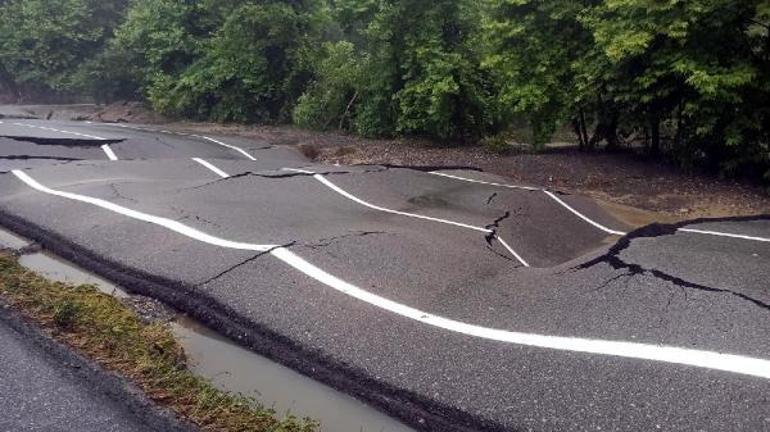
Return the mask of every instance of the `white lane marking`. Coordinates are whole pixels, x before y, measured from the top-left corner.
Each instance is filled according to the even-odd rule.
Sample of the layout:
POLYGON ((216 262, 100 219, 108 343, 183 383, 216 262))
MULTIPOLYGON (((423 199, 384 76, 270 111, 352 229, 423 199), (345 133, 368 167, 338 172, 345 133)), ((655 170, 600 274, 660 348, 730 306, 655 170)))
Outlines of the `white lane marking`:
MULTIPOLYGON (((572 207, 548 190, 483 181, 432 171, 430 174, 468 182, 515 189, 534 190, 538 190, 542 191, 562 206, 583 220, 597 228, 609 234, 620 236, 624 236, 628 233, 611 229, 592 220, 572 207)), ((681 232, 716 236, 763 242, 770 242, 770 238, 751 236, 739 234, 715 231, 683 228, 677 230, 681 232)))
POLYGON ((363 206, 382 212, 445 224, 468 229, 488 234, 493 234, 495 239, 501 243, 523 266, 530 267, 530 265, 492 230, 487 228, 479 227, 458 222, 411 213, 403 212, 378 206, 358 198, 339 187, 330 181, 325 177, 312 171, 292 168, 281 168, 285 171, 296 172, 311 175, 317 180, 339 194, 363 206))
POLYGON ((118 158, 111 148, 106 144, 101 146, 101 148, 107 156, 109 160, 113 161, 117 161, 119 159, 118 158))
POLYGON ((81 137, 97 140, 108 140, 102 137, 75 132, 57 129, 48 127, 40 126, 24 123, 12 123, 17 126, 34 128, 44 130, 51 131, 64 134, 68 134, 81 137))
POLYGON ((770 364, 769 360, 702 350, 629 342, 554 336, 515 332, 479 326, 457 321, 432 314, 395 302, 359 288, 328 273, 306 261, 286 248, 277 248, 270 252, 273 256, 310 277, 340 292, 367 303, 401 316, 435 327, 461 334, 501 342, 550 349, 620 357, 678 364, 755 376, 770 380, 770 364))
POLYGON ((209 244, 225 248, 266 252, 311 278, 337 291, 384 310, 421 323, 452 332, 499 342, 558 350, 645 360, 683 365, 747 375, 770 379, 770 360, 703 350, 629 342, 543 335, 508 331, 469 324, 428 313, 374 294, 338 278, 313 265, 287 249, 279 246, 242 243, 219 238, 172 220, 139 212, 96 198, 51 189, 41 184, 20 170, 12 170, 14 175, 33 189, 48 194, 90 204, 132 218, 161 226, 188 237, 209 244))
POLYGON ((218 175, 223 178, 228 178, 231 176, 230 175, 214 165, 200 158, 192 158, 192 160, 196 162, 210 170, 218 175))
POLYGON ((258 160, 246 151, 239 147, 229 144, 223 142, 207 136, 177 132, 166 130, 155 130, 133 126, 114 123, 109 123, 113 126, 154 133, 161 133, 173 135, 197 138, 206 140, 238 152, 247 158, 254 161, 258 160))
POLYGON ((755 241, 764 242, 770 242, 770 238, 758 237, 739 234, 730 233, 695 229, 685 228, 681 228, 677 231, 688 233, 692 233, 724 237, 732 238, 755 241))
POLYGON ((526 261, 499 236, 495 235, 495 239, 506 249, 521 263, 526 267, 530 267, 530 266, 527 261, 526 261))
POLYGON ((240 153, 252 161, 258 160, 244 150, 239 147, 225 143, 207 136, 197 135, 189 135, 189 136, 203 139, 225 147, 231 149, 240 153))
POLYGON ((624 236, 628 233, 620 231, 611 229, 589 218, 578 211, 559 198, 554 194, 547 190, 543 190, 543 192, 569 211, 588 223, 601 230, 609 234, 619 236, 624 236))
POLYGON ((443 219, 427 216, 399 211, 386 208, 375 205, 358 198, 339 187, 323 176, 314 172, 305 170, 290 168, 284 168, 281 170, 311 174, 313 178, 320 182, 339 194, 363 206, 379 211, 397 215, 447 224, 489 234, 494 232, 489 229, 443 219))
POLYGON ((550 191, 540 188, 529 187, 513 185, 477 180, 449 174, 433 171, 430 174, 458 180, 468 182, 500 187, 533 191, 542 191, 559 204, 581 219, 595 227, 611 235, 623 236, 628 233, 611 229, 589 218, 578 211, 559 198, 550 191))
POLYGON ((276 245, 261 245, 231 241, 207 234, 203 232, 173 220, 136 211, 101 199, 73 193, 51 189, 41 184, 21 170, 12 170, 14 175, 32 188, 44 193, 72 200, 86 203, 135 219, 160 226, 193 239, 216 246, 233 249, 266 252, 278 246, 276 245))
POLYGON ((428 174, 464 181, 468 182, 481 184, 499 187, 532 191, 537 191, 543 189, 532 187, 522 186, 505 184, 485 181, 467 178, 444 173, 435 171, 433 171, 428 174))

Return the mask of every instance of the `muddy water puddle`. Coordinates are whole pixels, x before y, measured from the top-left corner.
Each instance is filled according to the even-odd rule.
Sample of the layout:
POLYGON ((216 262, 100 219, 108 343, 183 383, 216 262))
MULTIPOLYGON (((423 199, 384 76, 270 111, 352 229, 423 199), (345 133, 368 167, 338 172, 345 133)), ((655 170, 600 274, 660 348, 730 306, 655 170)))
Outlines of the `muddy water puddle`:
POLYGON ((351 397, 325 386, 294 371, 240 347, 197 323, 186 318, 179 318, 171 327, 191 360, 189 366, 195 373, 210 378, 217 387, 231 392, 253 397, 282 415, 290 413, 298 417, 309 417, 320 421, 322 432, 405 432, 413 430, 351 397))
POLYGON ((77 285, 91 285, 105 293, 120 298, 127 298, 131 296, 116 285, 100 277, 81 269, 66 261, 46 252, 37 252, 37 253, 22 255, 19 259, 19 263, 26 268, 33 271, 50 280, 77 285))
POLYGON ((30 242, 10 232, 0 229, 0 248, 12 250, 17 250, 28 246, 30 242))
MULTIPOLYGON (((297 417, 307 417, 320 421, 322 432, 410 432, 412 429, 353 398, 315 381, 259 355, 238 346, 197 322, 181 315, 171 321, 171 328, 186 352, 190 369, 197 374, 211 380, 214 385, 225 391, 252 397, 267 407, 272 407, 279 416, 291 414, 297 417)), ((120 298, 131 298, 129 294, 116 285, 65 260, 43 251, 22 255, 19 259, 21 265, 49 279, 77 285, 92 285, 104 293, 120 298)), ((28 241, 0 229, 0 247, 18 250, 30 245, 28 241)))

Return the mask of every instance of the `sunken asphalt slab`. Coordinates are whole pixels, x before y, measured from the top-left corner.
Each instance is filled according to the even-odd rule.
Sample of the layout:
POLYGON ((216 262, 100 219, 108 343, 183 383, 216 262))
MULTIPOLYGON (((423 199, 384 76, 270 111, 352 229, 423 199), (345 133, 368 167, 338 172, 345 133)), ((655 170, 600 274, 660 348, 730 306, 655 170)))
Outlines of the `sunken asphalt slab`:
MULTIPOLYGON (((83 123, 36 122, 40 126, 106 138, 121 161, 109 161, 90 147, 35 143, 38 128, 0 125, 0 135, 14 135, 12 155, 36 155, 38 159, 3 159, 5 140, 0 143, 0 223, 44 244, 48 248, 137 292, 153 295, 206 322, 237 341, 313 377, 349 392, 423 430, 598 430, 757 431, 770 429, 770 384, 766 378, 669 363, 511 344, 460 334, 400 316, 330 288, 263 252, 222 248, 88 204, 35 191, 8 171, 28 162, 26 173, 49 188, 91 197, 178 222, 224 239, 266 245, 280 245, 325 271, 385 299, 457 321, 514 332, 670 346, 770 359, 770 288, 770 244, 680 232, 672 227, 649 227, 619 241, 576 217, 540 191, 517 190, 444 178, 407 168, 314 166, 289 148, 217 138, 246 150, 258 160, 247 160, 238 152, 205 139, 83 123), (300 168, 318 173, 352 195, 379 207, 453 221, 493 231, 533 266, 528 269, 485 232, 379 211, 344 197, 310 175, 281 169, 300 168), (200 157, 232 176, 224 179, 190 158, 200 157), (78 160, 45 160, 46 155, 78 160), (28 141, 18 139, 21 132, 33 137, 28 141)), ((759 218, 691 224, 694 228, 770 237, 770 220, 759 218)), ((559 194, 560 199, 612 230, 628 230, 587 199, 559 194)), ((456 175, 489 180, 483 173, 452 171, 456 175)))

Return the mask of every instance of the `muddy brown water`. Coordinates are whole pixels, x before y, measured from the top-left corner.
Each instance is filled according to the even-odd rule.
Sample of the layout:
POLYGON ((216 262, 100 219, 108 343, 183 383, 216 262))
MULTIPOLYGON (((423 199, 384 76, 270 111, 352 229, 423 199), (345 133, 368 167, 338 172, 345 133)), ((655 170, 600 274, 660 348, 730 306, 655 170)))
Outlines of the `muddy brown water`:
POLYGON ((94 286, 104 293, 120 298, 128 298, 131 296, 119 287, 100 277, 76 267, 73 264, 46 252, 39 252, 35 253, 22 255, 19 259, 19 263, 26 268, 50 280, 77 285, 90 285, 94 286))
MULTIPOLYGON (((412 429, 353 398, 239 346, 190 318, 180 315, 171 322, 171 329, 187 354, 188 366, 193 372, 210 380, 217 388, 232 393, 252 397, 265 406, 271 408, 280 416, 291 414, 299 418, 307 417, 320 421, 322 432, 412 432, 412 429)), ((51 280, 79 285, 84 284, 92 285, 104 293, 120 298, 131 298, 130 294, 111 282, 49 253, 43 251, 22 255, 19 260, 23 266, 51 280)), ((6 231, 0 229, 0 248, 18 250, 29 245, 28 241, 6 231)))
POLYGON ((211 379, 216 386, 231 392, 253 397, 265 405, 274 409, 279 415, 292 414, 298 417, 308 417, 321 421, 321 431, 332 432, 406 432, 412 429, 346 395, 321 384, 278 364, 235 345, 214 332, 187 318, 179 318, 171 327, 191 360, 189 367, 196 373, 211 379))

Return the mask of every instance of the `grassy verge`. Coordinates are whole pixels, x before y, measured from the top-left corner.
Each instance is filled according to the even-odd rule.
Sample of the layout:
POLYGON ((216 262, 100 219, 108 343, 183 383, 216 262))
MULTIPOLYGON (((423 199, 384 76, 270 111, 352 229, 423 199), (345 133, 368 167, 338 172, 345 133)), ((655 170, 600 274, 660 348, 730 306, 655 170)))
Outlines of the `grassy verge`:
POLYGON ((205 430, 227 431, 280 432, 309 432, 317 430, 317 425, 312 420, 289 417, 279 420, 273 411, 260 406, 255 400, 225 393, 215 388, 205 379, 195 375, 186 368, 184 352, 166 325, 143 323, 133 311, 116 299, 100 292, 92 286, 74 286, 47 280, 22 267, 15 256, 0 251, 0 295, 14 308, 37 323, 53 337, 101 364, 105 368, 119 373, 141 388, 151 399, 205 430))

